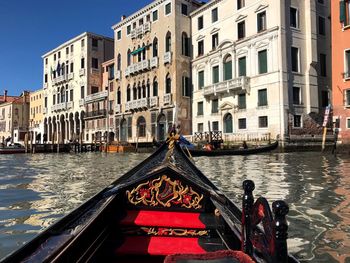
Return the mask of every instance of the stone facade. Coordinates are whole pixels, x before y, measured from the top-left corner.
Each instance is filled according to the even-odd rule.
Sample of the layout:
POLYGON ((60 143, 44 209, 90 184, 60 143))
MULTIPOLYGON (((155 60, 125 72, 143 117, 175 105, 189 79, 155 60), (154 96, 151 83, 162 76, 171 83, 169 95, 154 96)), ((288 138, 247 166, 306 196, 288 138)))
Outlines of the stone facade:
POLYGON ((29 139, 31 139, 33 144, 34 143, 42 143, 43 141, 43 133, 42 135, 43 127, 43 101, 44 103, 43 96, 43 89, 40 89, 33 92, 30 92, 30 105, 29 126, 29 130, 31 135, 29 139))

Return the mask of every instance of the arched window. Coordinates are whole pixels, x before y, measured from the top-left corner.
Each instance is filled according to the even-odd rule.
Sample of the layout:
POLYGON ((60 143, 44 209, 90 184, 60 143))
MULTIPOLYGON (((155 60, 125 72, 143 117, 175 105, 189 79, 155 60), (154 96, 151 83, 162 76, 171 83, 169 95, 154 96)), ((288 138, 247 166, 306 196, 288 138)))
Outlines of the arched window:
POLYGON ((232 78, 232 57, 231 55, 227 55, 224 60, 223 64, 224 72, 223 71, 224 75, 224 80, 231 80, 232 78))
POLYGON ((66 64, 62 63, 61 68, 61 75, 64 75, 65 73, 65 65, 66 64))
POLYGON ((137 100, 137 91, 136 84, 134 84, 133 91, 133 100, 137 100))
POLYGON ((128 49, 127 54, 127 65, 130 66, 131 62, 131 53, 130 49, 128 49))
POLYGON ((147 93, 146 97, 150 97, 150 82, 148 78, 147 82, 147 86, 146 84, 147 89, 147 93))
POLYGON ((128 129, 127 123, 126 119, 123 119, 120 124, 120 133, 121 131, 120 137, 120 141, 124 142, 127 141, 128 129))
POLYGON ((191 95, 191 89, 190 78, 186 76, 183 76, 182 79, 182 88, 183 96, 185 96, 190 97, 191 95))
POLYGON ((229 113, 228 113, 224 116, 223 120, 224 128, 224 133, 231 133, 233 132, 232 115, 229 113))
POLYGON ((117 59, 117 70, 120 71, 121 69, 121 54, 118 54, 117 59))
POLYGON ((183 32, 182 35, 182 55, 186 56, 190 56, 190 45, 189 40, 190 40, 185 32, 183 32))
POLYGON ((130 85, 128 85, 127 88, 127 101, 130 101, 131 99, 131 92, 130 85))
POLYGON ((142 51, 142 60, 146 60, 146 47, 144 43, 142 47, 143 48, 142 51))
POLYGON ((138 131, 137 129, 138 135, 140 137, 145 137, 146 135, 146 122, 144 117, 142 116, 140 116, 137 121, 137 127, 138 131))
POLYGON ((143 80, 142 87, 142 98, 146 98, 146 86, 144 81, 143 80))
POLYGON ((171 50, 171 33, 169 32, 167 32, 165 42, 166 52, 170 52, 171 50))
POLYGON ((137 49, 138 49, 137 58, 138 56, 138 62, 141 62, 142 58, 142 52, 140 50, 141 46, 140 48, 140 44, 137 49))
POLYGON ((158 96, 158 82, 156 77, 153 81, 153 96, 158 96))
POLYGON ((60 93, 61 97, 61 103, 65 102, 65 88, 64 85, 61 89, 60 93))
MULTIPOLYGON (((117 96, 117 104, 119 104, 120 106, 121 102, 121 92, 120 87, 118 87, 117 96)), ((130 90, 128 86, 128 88, 130 94, 130 90)))
POLYGON ((170 74, 167 74, 165 83, 166 85, 165 84, 166 88, 165 93, 171 93, 171 81, 170 74))
POLYGON ((141 99, 142 91, 141 85, 142 84, 138 83, 137 93, 138 92, 137 98, 140 99, 141 99))
POLYGON ((154 38, 153 43, 152 50, 153 48, 153 57, 157 57, 158 55, 158 39, 156 38, 154 38))

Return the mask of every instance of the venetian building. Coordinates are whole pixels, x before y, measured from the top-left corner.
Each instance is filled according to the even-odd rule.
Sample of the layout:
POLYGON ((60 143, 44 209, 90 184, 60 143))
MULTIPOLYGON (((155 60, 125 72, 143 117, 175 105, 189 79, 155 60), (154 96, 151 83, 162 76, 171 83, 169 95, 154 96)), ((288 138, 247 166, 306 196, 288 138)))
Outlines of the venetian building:
POLYGON ((106 141, 110 142, 114 140, 114 110, 115 100, 114 77, 114 58, 103 63, 102 64, 102 83, 100 89, 95 93, 90 94, 85 98, 86 108, 87 112, 85 118, 86 129, 87 139, 91 139, 92 142, 97 142, 106 141))
POLYGON ((193 51, 192 70, 194 91, 193 98, 193 132, 204 132, 210 130, 223 131, 224 138, 228 139, 234 134, 269 134, 273 137, 302 133, 313 133, 313 127, 319 127, 317 122, 329 103, 330 77, 330 40, 329 1, 315 0, 298 1, 244 0, 214 0, 191 13, 193 51))
POLYGON ((0 95, 0 144, 7 140, 7 142, 23 142, 25 138, 25 134, 28 132, 29 124, 29 92, 25 91, 24 90, 20 96, 8 96, 6 89, 3 96, 0 95))
POLYGON ((91 95, 102 91, 102 63, 113 58, 113 48, 114 40, 110 38, 91 33, 86 32, 64 43, 42 56, 44 65, 43 76, 44 89, 43 93, 44 105, 43 111, 44 115, 44 127, 43 136, 45 141, 50 142, 55 142, 59 141, 61 143, 75 140, 92 141, 88 133, 84 133, 85 128, 86 104, 91 102, 95 99, 85 101, 86 97, 91 95))
POLYGON ((32 143, 42 143, 43 135, 42 136, 43 126, 43 101, 44 103, 43 96, 43 89, 40 89, 29 93, 30 106, 29 119, 29 127, 30 137, 27 139, 31 139, 32 143))
POLYGON ((332 79, 333 95, 332 99, 333 105, 333 120, 336 124, 339 131, 338 143, 350 144, 350 0, 343 0, 341 1, 332 1, 332 72, 332 79))
POLYGON ((190 65, 191 59, 191 26, 189 14, 201 5, 197 2, 188 0, 157 0, 128 17, 123 16, 120 22, 113 26, 115 41, 115 72, 116 80, 115 88, 116 92, 115 123, 116 138, 121 141, 137 142, 150 142, 154 138, 158 140, 164 140, 170 127, 175 123, 180 126, 183 134, 191 134, 191 69, 190 65))

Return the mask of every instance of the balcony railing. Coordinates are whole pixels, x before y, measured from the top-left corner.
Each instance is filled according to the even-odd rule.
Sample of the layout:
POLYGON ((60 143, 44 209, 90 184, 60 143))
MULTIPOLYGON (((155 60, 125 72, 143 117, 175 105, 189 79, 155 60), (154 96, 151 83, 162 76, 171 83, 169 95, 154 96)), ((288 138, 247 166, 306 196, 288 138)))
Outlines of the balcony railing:
POLYGON ((43 108, 43 114, 47 114, 48 112, 48 108, 43 108))
POLYGON ((94 101, 101 100, 105 99, 108 95, 108 91, 106 90, 101 92, 96 93, 86 96, 85 101, 85 103, 88 103, 94 101))
POLYGON ((158 68, 158 57, 153 57, 152 59, 151 57, 150 63, 150 67, 153 68, 158 68))
POLYGON ((149 102, 148 98, 144 98, 140 99, 127 102, 125 106, 126 107, 126 111, 147 108, 149 107, 149 102))
POLYGON ((149 102, 150 107, 158 107, 159 100, 158 96, 152 96, 154 97, 150 97, 149 102))
POLYGON ((172 104, 172 94, 168 93, 170 94, 165 94, 163 98, 163 104, 166 105, 172 104))
POLYGON ((85 69, 80 69, 79 72, 79 76, 85 76, 85 69))
POLYGON ((85 105, 85 99, 80 99, 79 102, 79 106, 81 107, 85 105))
POLYGON ((102 117, 106 117, 107 111, 106 109, 101 109, 99 110, 87 112, 85 116, 87 117, 85 118, 93 118, 102 117))
POLYGON ((150 60, 147 59, 129 66, 127 68, 125 71, 125 76, 128 76, 132 74, 138 74, 139 72, 146 71, 150 69, 150 60))
POLYGON ((67 103, 65 102, 61 103, 60 103, 52 106, 51 111, 55 112, 59 111, 66 110, 67 106, 67 103))
POLYGON ((136 38, 143 35, 144 34, 151 31, 151 24, 152 23, 149 22, 145 23, 145 24, 138 27, 131 31, 131 35, 130 33, 132 39, 136 38))
POLYGON ((203 95, 206 96, 214 95, 222 93, 232 92, 236 92, 244 90, 246 90, 249 94, 250 90, 250 78, 248 77, 240 77, 238 78, 218 83, 204 87, 203 91, 203 95))
POLYGON ((171 64, 172 60, 172 55, 170 51, 168 52, 166 52, 163 57, 164 64, 168 64, 167 63, 171 64))
POLYGON ((70 73, 69 75, 68 73, 68 80, 67 78, 68 81, 73 79, 74 77, 74 73, 70 73))
POLYGON ((44 89, 47 89, 48 87, 48 83, 44 83, 44 89))
POLYGON ((121 71, 120 70, 116 70, 115 73, 115 79, 120 80, 121 78, 121 71))
POLYGON ((115 113, 120 113, 121 111, 121 105, 120 104, 116 104, 115 107, 115 113))
POLYGON ((72 109, 74 105, 73 101, 69 101, 71 102, 67 102, 67 110, 70 109, 72 109))

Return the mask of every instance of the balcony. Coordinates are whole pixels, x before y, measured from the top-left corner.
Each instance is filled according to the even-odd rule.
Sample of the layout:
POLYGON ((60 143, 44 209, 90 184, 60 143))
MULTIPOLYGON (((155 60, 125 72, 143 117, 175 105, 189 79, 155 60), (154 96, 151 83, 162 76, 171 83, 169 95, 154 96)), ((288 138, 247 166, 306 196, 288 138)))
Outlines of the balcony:
POLYGON ((115 107, 115 113, 120 113, 121 111, 121 104, 116 104, 115 107))
POLYGON ((64 103, 60 103, 52 106, 51 110, 52 112, 56 112, 66 110, 67 106, 67 104, 65 101, 64 103))
POLYGON ((151 24, 152 23, 148 22, 144 24, 143 27, 143 32, 146 33, 151 31, 151 24))
POLYGON ((67 110, 72 109, 73 109, 74 104, 73 101, 69 101, 71 102, 67 102, 67 110))
POLYGON ((130 101, 126 103, 126 111, 142 109, 150 107, 149 106, 148 98, 141 98, 143 99, 133 100, 135 101, 130 101))
POLYGON ((171 105, 172 103, 172 94, 168 93, 170 94, 165 94, 163 98, 163 104, 166 105, 171 105))
POLYGON ((48 108, 43 108, 43 114, 48 114, 48 108))
POLYGON ((115 71, 115 78, 116 80, 120 80, 121 78, 121 72, 122 71, 119 70, 115 71))
POLYGON ((172 56, 171 52, 166 52, 163 57, 164 64, 169 64, 167 63, 171 64, 172 60, 172 56))
POLYGON ((130 33, 132 39, 134 39, 138 37, 142 37, 142 35, 146 34, 146 33, 151 31, 151 24, 152 23, 149 22, 145 23, 145 24, 138 27, 131 31, 131 35, 130 33))
POLYGON ((85 99, 80 99, 79 102, 79 106, 82 107, 85 105, 85 99))
POLYGON ((152 96, 154 97, 150 97, 149 102, 149 104, 151 108, 154 107, 158 107, 159 100, 158 96, 152 96))
POLYGON ((88 119, 97 118, 106 117, 107 113, 107 110, 105 109, 99 109, 101 110, 89 111, 91 112, 86 112, 85 118, 88 119))
POLYGON ((132 30, 131 33, 131 38, 133 39, 137 37, 136 30, 132 30))
POLYGON ((85 76, 85 68, 84 70, 83 68, 79 70, 79 76, 85 76))
POLYGON ((158 68, 158 57, 153 57, 152 59, 151 57, 150 63, 150 67, 153 68, 158 68))
POLYGON ((128 77, 130 74, 130 67, 127 67, 125 70, 124 75, 125 73, 125 77, 128 77))
POLYGON ((68 81, 73 79, 74 77, 74 73, 71 73, 67 75, 67 79, 68 81))
POLYGON ((208 86, 204 87, 203 91, 203 95, 205 96, 209 96, 219 94, 227 93, 232 92, 236 93, 245 89, 248 94, 250 91, 250 78, 248 77, 240 77, 238 78, 218 83, 208 86))
POLYGON ((96 93, 86 96, 85 101, 85 103, 88 103, 93 101, 102 100, 108 97, 108 90, 107 90, 100 92, 96 93))
POLYGON ((134 74, 138 74, 139 72, 146 71, 150 69, 150 60, 144 60, 142 61, 141 61, 132 65, 128 66, 125 72, 125 76, 131 75, 134 74))
POLYGON ((44 87, 42 88, 47 89, 48 87, 48 83, 44 83, 44 87))
POLYGON ((346 72, 343 73, 343 78, 346 80, 350 79, 350 71, 346 72))

